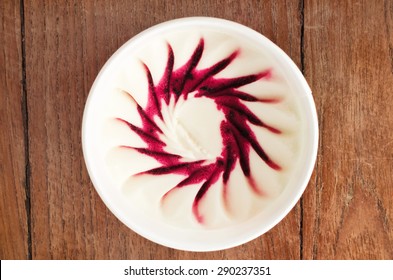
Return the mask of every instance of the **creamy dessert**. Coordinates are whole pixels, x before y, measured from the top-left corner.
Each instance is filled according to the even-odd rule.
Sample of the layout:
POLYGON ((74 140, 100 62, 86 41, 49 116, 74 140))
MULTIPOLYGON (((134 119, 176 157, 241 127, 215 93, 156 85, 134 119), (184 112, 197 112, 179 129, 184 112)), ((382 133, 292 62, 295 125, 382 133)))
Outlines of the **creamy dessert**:
POLYGON ((105 101, 100 109, 102 115, 96 119, 102 133, 97 141, 106 165, 110 171, 113 192, 121 192, 131 211, 136 211, 151 221, 159 220, 178 228, 214 229, 227 227, 246 221, 269 207, 280 195, 293 177, 301 154, 304 129, 297 99, 291 86, 277 63, 265 49, 235 34, 205 26, 193 29, 163 31, 152 39, 141 42, 127 55, 110 76, 100 94, 105 101))

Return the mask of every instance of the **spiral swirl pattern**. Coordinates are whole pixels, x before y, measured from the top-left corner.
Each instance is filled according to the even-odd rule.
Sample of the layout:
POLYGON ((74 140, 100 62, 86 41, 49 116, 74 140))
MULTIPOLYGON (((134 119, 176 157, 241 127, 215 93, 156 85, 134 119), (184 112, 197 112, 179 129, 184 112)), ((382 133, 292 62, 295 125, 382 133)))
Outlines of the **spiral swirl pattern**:
POLYGON ((174 69, 175 56, 172 46, 167 42, 168 56, 164 73, 159 81, 154 81, 149 66, 142 62, 148 83, 148 97, 146 106, 142 107, 135 100, 130 93, 124 91, 135 106, 142 121, 142 126, 137 126, 122 118, 116 119, 125 125, 145 142, 148 147, 142 148, 123 145, 122 148, 134 150, 159 162, 161 166, 138 173, 132 176, 151 175, 179 174, 185 177, 161 197, 162 202, 176 190, 192 185, 199 184, 199 189, 193 200, 192 211, 197 222, 203 224, 205 218, 198 208, 200 203, 213 184, 221 180, 224 187, 222 192, 224 204, 227 200, 227 183, 235 167, 239 165, 252 191, 259 196, 265 196, 263 189, 256 184, 250 169, 250 154, 251 150, 255 151, 259 158, 271 169, 278 172, 283 168, 277 163, 271 159, 251 128, 250 124, 261 127, 273 134, 282 134, 281 130, 266 123, 251 110, 246 104, 251 103, 277 103, 281 102, 280 98, 258 98, 238 88, 262 80, 268 80, 272 78, 272 69, 267 69, 253 74, 231 78, 220 78, 216 75, 233 63, 242 51, 238 48, 228 56, 207 68, 198 69, 198 65, 204 53, 205 41, 202 37, 187 62, 179 68, 174 69), (222 147, 220 154, 213 159, 203 157, 203 151, 198 157, 186 156, 180 152, 176 152, 176 147, 169 152, 168 146, 175 145, 170 143, 167 133, 172 118, 167 108, 175 108, 191 99, 197 100, 202 98, 206 98, 214 102, 217 108, 223 114, 223 119, 220 124, 222 147))

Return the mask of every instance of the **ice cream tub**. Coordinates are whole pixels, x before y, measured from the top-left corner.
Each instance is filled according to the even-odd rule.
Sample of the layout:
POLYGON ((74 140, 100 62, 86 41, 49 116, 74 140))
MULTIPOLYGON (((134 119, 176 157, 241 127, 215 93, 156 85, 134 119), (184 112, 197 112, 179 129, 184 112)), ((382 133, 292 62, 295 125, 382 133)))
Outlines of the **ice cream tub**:
POLYGON ((148 239, 162 245, 182 250, 197 251, 209 251, 225 249, 245 243, 265 233, 282 220, 299 200, 307 185, 314 167, 317 152, 318 134, 317 116, 311 90, 299 69, 281 49, 261 34, 243 25, 223 19, 200 17, 192 17, 168 21, 152 27, 132 38, 116 51, 103 67, 93 84, 86 103, 82 126, 83 153, 89 174, 95 188, 110 211, 129 228, 148 239))

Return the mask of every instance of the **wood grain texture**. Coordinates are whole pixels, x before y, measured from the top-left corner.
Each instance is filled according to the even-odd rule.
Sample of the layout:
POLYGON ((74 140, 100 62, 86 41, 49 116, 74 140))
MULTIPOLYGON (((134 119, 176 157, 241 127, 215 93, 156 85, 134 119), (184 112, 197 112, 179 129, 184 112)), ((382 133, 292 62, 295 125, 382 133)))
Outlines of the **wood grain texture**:
POLYGON ((31 174, 32 238, 33 242, 32 255, 34 259, 195 259, 203 258, 220 259, 295 259, 300 257, 300 217, 299 206, 281 223, 266 235, 238 248, 219 252, 205 253, 182 252, 157 245, 139 236, 127 228, 110 213, 96 193, 87 175, 82 156, 80 133, 82 116, 85 101, 91 86, 101 67, 116 49, 137 33, 157 23, 174 18, 200 15, 222 17, 245 24, 266 35, 283 48, 299 65, 300 61, 300 19, 299 4, 295 1, 210 1, 40 1, 25 1, 26 29, 26 65, 29 118, 31 174))
POLYGON ((28 258, 28 227, 27 214, 25 205, 26 195, 25 188, 26 184, 25 167, 26 159, 25 154, 24 127, 24 113, 22 83, 22 61, 21 36, 20 6, 9 1, 0 1, 0 44, 1 48, 0 59, 0 216, 0 259, 23 259, 28 258))
POLYGON ((393 259, 393 118, 391 112, 393 102, 390 97, 393 87, 393 0, 368 1, 364 0, 234 1, 227 0, 197 1, 100 1, 24 0, 26 1, 0 1, 0 95, 0 259, 187 259, 393 259), (286 218, 266 234, 244 245, 228 250, 206 253, 183 252, 161 246, 147 240, 130 230, 112 215, 97 194, 86 171, 81 148, 81 120, 86 99, 94 79, 105 62, 123 43, 146 28, 163 21, 187 16, 214 16, 236 21, 259 31, 278 45, 303 69, 312 89, 318 110, 320 129, 320 142, 316 168, 304 196, 286 218))
POLYGON ((393 87, 393 58, 392 54, 393 38, 393 1, 326 1, 306 0, 305 5, 304 44, 305 74, 313 90, 319 115, 320 131, 320 140, 319 157, 313 182, 304 195, 304 211, 303 226, 304 232, 303 253, 305 259, 393 259, 393 251, 393 119, 391 111, 393 104, 391 96, 393 87))

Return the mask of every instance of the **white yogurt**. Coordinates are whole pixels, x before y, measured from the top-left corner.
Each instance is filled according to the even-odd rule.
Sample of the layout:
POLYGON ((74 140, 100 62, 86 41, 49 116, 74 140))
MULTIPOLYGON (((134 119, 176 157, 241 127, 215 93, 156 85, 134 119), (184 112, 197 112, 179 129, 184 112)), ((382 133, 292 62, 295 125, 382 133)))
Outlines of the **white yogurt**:
POLYGON ((86 105, 83 127, 83 149, 89 173, 98 192, 112 212, 133 230, 154 241, 171 247, 196 251, 206 251, 227 248, 243 243, 267 231, 286 215, 300 197, 311 175, 316 156, 317 140, 316 114, 310 90, 300 72, 285 54, 263 36, 243 26, 219 19, 191 18, 163 24, 138 35, 122 47, 107 63, 97 78, 86 105), (183 76, 178 72, 193 56, 202 39, 204 43, 201 55, 188 75, 184 90, 176 97, 180 82, 169 88, 169 98, 165 96, 161 80, 171 72, 171 84, 176 84, 173 80, 183 76), (230 60, 224 68, 204 78, 201 72, 226 59, 230 60), (153 100, 146 67, 150 72, 157 103, 153 100), (173 70, 169 71, 170 52, 168 46, 173 50, 173 70), (193 84, 193 79, 201 82, 193 84))
MULTIPOLYGON (((113 181, 116 182, 114 190, 123 192, 125 200, 129 200, 130 208, 138 208, 144 215, 150 215, 155 219, 163 219, 169 223, 179 227, 200 227, 211 228, 224 227, 250 218, 273 202, 286 186, 291 177, 293 169, 299 159, 300 142, 303 131, 301 117, 292 88, 280 71, 279 67, 265 50, 231 34, 207 28, 163 33, 151 40, 145 42, 135 51, 128 54, 107 82, 107 87, 102 93, 105 99, 102 110, 102 148, 108 168, 112 171, 113 181), (223 198, 224 186, 221 178, 211 186, 200 204, 200 210, 204 217, 204 223, 198 223, 193 214, 192 207, 196 194, 204 181, 180 188, 172 193, 161 203, 162 196, 188 175, 173 174, 133 176, 136 174, 163 165, 152 157, 138 152, 121 148, 121 146, 148 147, 141 137, 115 118, 120 118, 142 128, 141 116, 136 112, 136 102, 145 108, 148 101, 148 82, 142 62, 146 64, 150 70, 155 84, 159 82, 164 73, 168 57, 168 44, 172 46, 174 55, 174 71, 184 65, 191 57, 201 37, 205 42, 202 56, 196 68, 198 70, 208 68, 227 57, 238 49, 240 54, 222 71, 212 77, 217 78, 233 78, 257 73, 271 68, 272 76, 268 79, 261 79, 236 89, 260 99, 278 99, 276 103, 240 101, 246 106, 261 120, 271 126, 280 130, 282 134, 276 134, 264 128, 247 122, 265 151, 276 163, 282 166, 282 170, 273 170, 251 148, 249 153, 251 170, 257 186, 265 195, 256 194, 249 185, 238 160, 227 184, 227 198, 223 198)), ((181 156, 184 161, 205 160, 212 163, 222 153, 223 142, 219 124, 226 118, 213 99, 204 97, 196 98, 193 91, 185 101, 181 96, 176 103, 173 98, 169 105, 160 99, 163 120, 154 115, 154 120, 161 129, 160 138, 166 145, 165 151, 181 156)))

